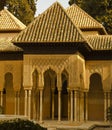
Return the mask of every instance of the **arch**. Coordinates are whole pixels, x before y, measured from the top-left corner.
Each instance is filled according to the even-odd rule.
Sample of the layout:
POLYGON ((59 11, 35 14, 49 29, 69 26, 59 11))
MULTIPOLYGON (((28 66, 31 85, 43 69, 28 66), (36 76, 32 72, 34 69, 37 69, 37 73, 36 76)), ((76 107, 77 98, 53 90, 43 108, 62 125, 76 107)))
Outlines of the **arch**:
POLYGON ((51 119, 52 115, 52 102, 54 101, 51 101, 55 99, 52 98, 52 94, 54 93, 54 90, 56 83, 55 84, 56 79, 56 75, 55 71, 54 71, 50 68, 44 72, 44 86, 43 101, 43 108, 46 108, 44 109, 43 110, 43 119, 51 119))
POLYGON ((68 74, 66 70, 63 70, 61 77, 62 77, 62 88, 61 101, 61 112, 62 116, 61 114, 62 118, 63 119, 67 119, 68 117, 68 93, 67 89, 68 85, 68 74))
POLYGON ((103 121, 104 119, 104 99, 103 88, 101 75, 97 73, 93 73, 90 77, 90 82, 88 96, 88 119, 91 120, 96 120, 103 121))
POLYGON ((4 88, 5 92, 3 94, 3 101, 4 113, 7 114, 14 114, 14 110, 15 112, 14 107, 14 99, 15 95, 13 85, 13 74, 9 72, 7 72, 6 74, 5 72, 4 79, 4 88), (9 107, 10 105, 10 109, 9 107))

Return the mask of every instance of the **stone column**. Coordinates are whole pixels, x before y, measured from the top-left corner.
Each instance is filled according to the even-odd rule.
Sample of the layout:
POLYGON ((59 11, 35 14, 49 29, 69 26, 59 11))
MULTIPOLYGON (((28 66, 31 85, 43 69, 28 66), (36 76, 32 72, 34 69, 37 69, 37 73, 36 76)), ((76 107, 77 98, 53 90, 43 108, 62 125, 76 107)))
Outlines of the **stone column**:
POLYGON ((17 92, 15 92, 15 115, 17 115, 17 92))
POLYGON ((70 93, 71 97, 70 95, 71 105, 71 111, 70 120, 73 121, 73 90, 71 90, 70 93))
POLYGON ((107 93, 108 97, 108 102, 107 100, 108 104, 108 107, 110 107, 110 92, 107 93))
POLYGON ((70 101, 70 90, 68 88, 68 120, 70 120, 70 108, 71 110, 70 101))
POLYGON ((57 81, 58 95, 58 121, 61 121, 61 92, 62 86, 61 73, 58 73, 57 76, 57 81))
POLYGON ((17 104, 18 102, 17 107, 17 113, 19 116, 20 112, 20 93, 18 91, 17 100, 17 104))
POLYGON ((61 90, 58 90, 58 121, 61 121, 61 90))
POLYGON ((52 120, 54 120, 54 88, 52 88, 52 120))
POLYGON ((42 120, 43 113, 42 115, 43 111, 43 89, 40 89, 40 116, 39 121, 42 122, 43 118, 42 120))
POLYGON ((26 89, 25 92, 25 111, 24 109, 25 116, 29 116, 27 115, 28 113, 28 93, 26 89))
POLYGON ((31 114, 31 90, 28 90, 28 117, 30 120, 31 114))
POLYGON ((78 121, 77 112, 77 91, 75 89, 74 94, 74 121, 78 121))
POLYGON ((88 92, 85 92, 85 121, 88 121, 88 92))
POLYGON ((43 114, 43 91, 44 87, 43 89, 44 85, 44 78, 43 73, 39 73, 39 80, 38 84, 40 96, 39 100, 40 98, 39 105, 40 103, 39 114, 39 121, 42 122, 43 118, 42 120, 43 114))
POLYGON ((0 91, 1 99, 0 97, 1 101, 0 99, 0 105, 3 106, 3 91, 0 91))
POLYGON ((80 91, 80 121, 84 121, 84 92, 82 91, 80 91))
POLYGON ((107 104, 107 94, 108 93, 104 92, 104 121, 106 121, 106 116, 107 104))

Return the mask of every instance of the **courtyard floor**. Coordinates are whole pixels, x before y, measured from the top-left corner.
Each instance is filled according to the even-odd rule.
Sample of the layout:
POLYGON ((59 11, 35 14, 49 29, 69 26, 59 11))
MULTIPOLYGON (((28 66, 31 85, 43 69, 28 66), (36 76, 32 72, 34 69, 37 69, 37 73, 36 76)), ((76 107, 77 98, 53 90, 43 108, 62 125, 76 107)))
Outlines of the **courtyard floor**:
POLYGON ((103 122, 93 121, 81 122, 77 122, 63 121, 60 122, 56 121, 43 121, 42 123, 38 123, 42 126, 48 128, 48 130, 89 130, 89 129, 94 127, 97 126, 109 126, 109 123, 107 122, 103 122))

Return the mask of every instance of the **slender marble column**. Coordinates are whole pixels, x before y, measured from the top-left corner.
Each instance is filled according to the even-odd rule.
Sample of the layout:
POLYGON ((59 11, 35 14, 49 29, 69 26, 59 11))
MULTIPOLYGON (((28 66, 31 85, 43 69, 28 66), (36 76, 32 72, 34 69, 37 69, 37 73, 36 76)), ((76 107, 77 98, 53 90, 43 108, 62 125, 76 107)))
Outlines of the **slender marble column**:
POLYGON ((1 98, 0 105, 3 106, 3 91, 0 92, 1 94, 1 98))
POLYGON ((84 92, 82 91, 80 91, 80 121, 84 121, 84 92))
POLYGON ((68 90, 68 120, 70 120, 70 108, 71 110, 70 106, 71 108, 70 103, 70 90, 68 90))
POLYGON ((58 73, 57 76, 57 81, 58 95, 58 121, 61 121, 61 94, 62 84, 61 73, 58 73))
POLYGON ((52 88, 52 120, 54 120, 54 88, 52 88))
POLYGON ((88 121, 88 94, 89 93, 85 92, 85 121, 88 121))
POLYGON ((61 90, 58 90, 58 121, 61 121, 61 90))
POLYGON ((70 96, 71 100, 71 116, 70 120, 73 121, 73 90, 71 90, 71 98, 70 96))
POLYGON ((31 117, 31 90, 28 90, 28 116, 30 120, 31 117))
POLYGON ((110 107, 110 92, 106 93, 108 94, 108 107, 110 107))
POLYGON ((74 91, 74 121, 77 121, 77 91, 74 91))
POLYGON ((15 115, 17 115, 17 92, 15 92, 15 115))
POLYGON ((28 94, 26 89, 25 91, 25 111, 24 109, 25 113, 24 111, 26 117, 28 113, 28 94))
POLYGON ((104 92, 104 121, 106 121, 106 116, 107 104, 107 94, 108 93, 104 92))
POLYGON ((43 106, 43 89, 40 89, 40 122, 42 122, 42 118, 43 106))

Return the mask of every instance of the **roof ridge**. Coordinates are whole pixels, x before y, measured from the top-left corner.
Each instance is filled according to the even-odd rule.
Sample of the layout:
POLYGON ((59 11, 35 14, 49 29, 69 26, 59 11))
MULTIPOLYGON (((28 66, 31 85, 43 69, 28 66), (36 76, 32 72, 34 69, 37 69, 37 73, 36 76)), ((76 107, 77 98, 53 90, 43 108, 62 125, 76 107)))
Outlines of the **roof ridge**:
POLYGON ((73 18, 74 23, 75 21, 77 26, 78 24, 78 27, 83 29, 84 28, 96 28, 97 30, 97 28, 101 29, 104 34, 108 34, 107 33, 103 25, 95 19, 85 11, 77 5, 75 4, 72 5, 66 8, 66 10, 68 14, 71 18, 72 20, 73 18), (79 22, 77 22, 78 19, 79 22), (74 12, 75 11, 77 12, 74 12))
MULTIPOLYGON (((84 10, 78 6, 78 5, 74 3, 74 4, 70 6, 73 6, 75 6, 84 13, 90 18, 94 21, 98 23, 99 25, 103 27, 104 26, 100 23, 90 15, 84 10)), ((66 10, 70 8, 71 7, 69 6, 66 10)))
POLYGON ((112 37, 112 35, 108 34, 109 35, 88 35, 85 37, 112 37))
POLYGON ((59 6, 64 13, 65 16, 66 14, 66 16, 71 23, 78 32, 83 40, 86 42, 87 42, 86 38, 84 37, 82 32, 81 31, 74 23, 69 16, 66 11, 57 0, 55 3, 54 3, 46 10, 41 14, 35 18, 35 20, 28 25, 27 28, 26 28, 17 35, 17 37, 15 37, 12 41, 15 41, 13 40, 17 39, 18 36, 19 36, 23 33, 27 31, 29 27, 36 23, 36 21, 37 21, 42 18, 43 18, 43 16, 47 13, 48 13, 49 10, 56 7, 53 6, 57 6, 55 5, 59 6))
POLYGON ((8 9, 4 8, 4 11, 9 14, 9 18, 10 17, 12 21, 14 21, 17 26, 22 29, 23 29, 27 26, 25 25, 18 19, 11 13, 8 9), (17 21, 17 22, 16 23, 16 21, 17 21))

